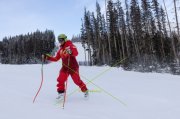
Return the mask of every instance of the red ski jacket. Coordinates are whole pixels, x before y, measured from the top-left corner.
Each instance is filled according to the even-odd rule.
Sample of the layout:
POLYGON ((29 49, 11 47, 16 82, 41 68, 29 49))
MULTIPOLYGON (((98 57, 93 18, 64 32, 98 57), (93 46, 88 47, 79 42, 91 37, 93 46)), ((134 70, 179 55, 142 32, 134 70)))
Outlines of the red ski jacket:
POLYGON ((59 60, 61 57, 62 61, 62 70, 67 71, 73 71, 71 70, 76 71, 79 67, 79 66, 75 57, 79 54, 78 53, 76 46, 75 45, 74 46, 72 42, 68 40, 69 41, 67 41, 62 45, 60 45, 60 48, 57 53, 55 57, 49 56, 47 56, 47 60, 53 61, 55 62, 59 60), (69 49, 73 52, 70 54, 69 54, 65 51, 68 49, 69 49))

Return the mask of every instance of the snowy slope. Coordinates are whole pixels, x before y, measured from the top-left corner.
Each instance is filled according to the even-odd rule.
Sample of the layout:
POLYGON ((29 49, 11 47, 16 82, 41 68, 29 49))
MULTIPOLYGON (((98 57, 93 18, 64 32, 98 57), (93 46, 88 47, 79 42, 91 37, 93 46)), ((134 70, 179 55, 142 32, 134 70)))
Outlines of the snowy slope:
MULTIPOLYGON (((93 80, 93 85, 91 82, 87 85, 89 89, 97 91, 90 93, 90 96, 89 100, 84 100, 81 92, 77 91, 72 94, 73 91, 77 89, 77 88, 69 76, 68 81, 68 96, 64 111, 60 106, 55 104, 55 97, 57 96, 56 89, 56 78, 58 75, 59 70, 61 66, 61 61, 56 63, 51 63, 44 66, 44 81, 43 86, 40 93, 37 98, 36 102, 32 104, 33 98, 39 87, 41 79, 41 65, 4 65, 0 64, 0 119, 70 119, 180 119, 180 97, 179 93, 180 89, 180 77, 168 74, 146 73, 139 73, 135 72, 125 71, 119 68, 112 68, 109 70, 109 67, 90 67, 80 66, 80 73, 83 81, 88 82, 87 80, 93 80), (107 70, 108 71, 102 75, 98 75, 107 70), (115 98, 119 98, 118 102, 115 98), (126 105, 122 104, 123 101, 126 105), (93 78, 97 76, 100 77, 93 78), (101 88, 95 87, 97 86, 101 88)), ((77 44, 78 49, 82 50, 78 48, 82 45, 77 44)))

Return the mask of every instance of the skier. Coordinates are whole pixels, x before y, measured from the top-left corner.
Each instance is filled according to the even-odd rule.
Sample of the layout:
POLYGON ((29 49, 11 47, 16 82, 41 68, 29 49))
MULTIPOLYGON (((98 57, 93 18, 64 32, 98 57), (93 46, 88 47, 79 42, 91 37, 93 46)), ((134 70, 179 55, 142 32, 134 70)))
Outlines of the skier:
POLYGON ((69 40, 67 40, 67 36, 65 34, 61 34, 58 36, 58 40, 60 44, 60 48, 57 53, 55 57, 51 56, 48 54, 42 55, 43 60, 47 60, 56 62, 57 61, 61 58, 62 60, 62 67, 60 71, 59 75, 57 79, 57 87, 58 97, 55 99, 60 99, 64 98, 65 86, 65 82, 66 82, 69 75, 71 75, 72 78, 75 84, 80 88, 83 93, 84 91, 84 96, 85 98, 88 97, 88 90, 84 82, 80 79, 79 72, 79 66, 75 57, 79 54, 78 53, 76 46, 69 40))

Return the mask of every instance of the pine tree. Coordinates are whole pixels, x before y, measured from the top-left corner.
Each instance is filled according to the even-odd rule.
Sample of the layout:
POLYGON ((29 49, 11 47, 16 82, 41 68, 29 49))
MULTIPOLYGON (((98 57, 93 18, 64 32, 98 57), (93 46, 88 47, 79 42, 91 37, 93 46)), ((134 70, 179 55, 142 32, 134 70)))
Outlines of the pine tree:
POLYGON ((152 7, 155 15, 156 21, 158 28, 159 32, 160 31, 162 30, 162 26, 160 20, 160 11, 159 4, 157 0, 152 0, 152 7))
POLYGON ((167 33, 166 24, 166 20, 165 16, 166 16, 164 11, 162 7, 160 9, 160 18, 162 26, 162 30, 165 36, 166 37, 167 37, 167 33))
POLYGON ((97 18, 95 23, 94 21, 95 27, 94 31, 95 29, 96 31, 96 35, 97 43, 96 41, 97 45, 97 50, 96 48, 97 52, 96 50, 97 62, 98 64, 102 64, 106 63, 104 62, 102 57, 104 57, 103 54, 104 56, 103 50, 104 44, 102 42, 103 26, 102 19, 101 9, 100 6, 98 2, 96 2, 96 8, 97 18))
POLYGON ((145 33, 152 33, 151 28, 151 21, 152 15, 151 8, 149 0, 141 0, 142 14, 142 23, 143 29, 145 33))
POLYGON ((91 47, 93 44, 94 36, 93 35, 93 31, 90 18, 90 12, 88 11, 87 13, 85 8, 84 22, 85 27, 85 31, 87 35, 87 42, 86 40, 87 44, 88 56, 88 60, 90 63, 91 65, 92 63, 92 56, 91 58, 92 54, 91 47))
POLYGON ((163 0, 163 2, 166 13, 168 23, 170 34, 172 34, 172 32, 170 22, 169 17, 167 12, 166 3, 165 5, 165 0, 163 0))
POLYGON ((85 31, 84 23, 82 19, 81 18, 82 23, 81 28, 81 40, 82 46, 84 49, 85 58, 85 62, 87 62, 86 53, 86 49, 88 48, 86 48, 87 34, 85 31))
MULTIPOLYGON (((180 33, 179 29, 180 31, 179 26, 178 17, 177 13, 176 0, 173 0, 174 4, 175 15, 176 21, 176 26, 177 24, 176 28, 177 26, 177 32, 179 36, 180 34, 180 33)), ((180 42, 180 41, 179 40, 179 42, 180 42)))
POLYGON ((125 58, 128 51, 128 43, 126 39, 126 26, 124 17, 124 13, 123 9, 121 5, 121 2, 118 0, 117 0, 116 7, 117 5, 118 17, 118 27, 119 31, 118 29, 119 33, 119 36, 121 37, 117 38, 122 40, 120 41, 121 40, 117 40, 119 41, 118 46, 119 44, 119 51, 121 52, 122 50, 122 53, 119 54, 122 54, 121 58, 124 59, 125 58))
POLYGON ((139 45, 142 43, 139 41, 141 38, 142 31, 141 20, 141 16, 140 9, 138 3, 138 1, 136 0, 132 0, 131 3, 131 10, 130 14, 131 20, 131 26, 133 30, 133 36, 132 40, 133 38, 134 50, 137 52, 135 52, 139 61, 140 58, 140 49, 139 45))
POLYGON ((142 46, 143 52, 144 57, 143 58, 144 64, 149 63, 147 64, 152 65, 153 60, 155 60, 153 53, 154 52, 153 41, 151 38, 155 33, 156 32, 156 28, 154 22, 154 18, 153 20, 152 14, 150 2, 149 0, 141 0, 142 15, 142 19, 141 17, 143 31, 144 33, 142 41, 143 40, 142 46))
POLYGON ((109 52, 108 50, 109 54, 110 62, 112 61, 112 50, 111 52, 112 48, 112 44, 111 46, 112 42, 111 39, 112 41, 112 37, 113 35, 109 32, 112 32, 112 26, 110 26, 110 23, 112 23, 113 15, 113 2, 110 0, 108 2, 106 14, 107 20, 106 18, 107 22, 108 36, 108 46, 109 52))

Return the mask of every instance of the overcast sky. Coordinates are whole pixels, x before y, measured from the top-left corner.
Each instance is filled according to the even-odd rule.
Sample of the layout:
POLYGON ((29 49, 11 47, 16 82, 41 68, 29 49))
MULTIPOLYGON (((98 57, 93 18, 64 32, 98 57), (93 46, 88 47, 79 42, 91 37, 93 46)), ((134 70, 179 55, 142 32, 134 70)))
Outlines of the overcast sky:
MULTIPOLYGON (((70 39, 74 33, 75 36, 76 35, 80 33, 81 23, 81 18, 83 18, 84 11, 84 7, 86 6, 88 10, 93 11, 95 10, 95 5, 96 1, 100 3, 103 12, 105 7, 103 6, 105 5, 104 0, 0 0, 0 40, 1 40, 6 36, 12 36, 22 34, 26 34, 29 32, 33 32, 37 30, 38 29, 41 31, 45 31, 46 29, 53 30, 56 36, 56 38, 58 34, 63 33, 67 34, 70 39)), ((168 1, 167 4, 169 13, 173 14, 172 11, 173 0, 166 0, 164 1, 168 1)), ((124 2, 124 0, 120 1, 124 2)), ((160 2, 163 0, 159 0, 160 2)))

